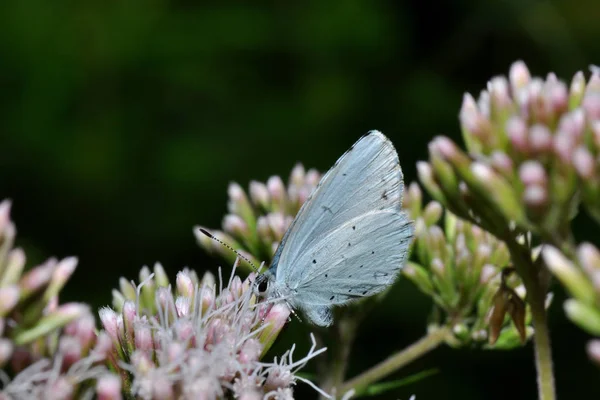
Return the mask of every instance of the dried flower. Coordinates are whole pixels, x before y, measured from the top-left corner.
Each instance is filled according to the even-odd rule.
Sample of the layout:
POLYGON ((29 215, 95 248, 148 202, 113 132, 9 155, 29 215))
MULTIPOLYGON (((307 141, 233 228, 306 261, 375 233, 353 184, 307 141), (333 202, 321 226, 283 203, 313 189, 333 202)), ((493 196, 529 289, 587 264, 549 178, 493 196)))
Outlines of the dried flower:
MULTIPOLYGON (((264 183, 252 181, 249 186, 249 196, 238 183, 231 183, 228 190, 229 199, 228 204, 229 213, 223 218, 222 231, 210 230, 210 233, 223 242, 228 244, 256 265, 261 264, 256 260, 261 260, 270 263, 274 253, 284 234, 302 205, 317 185, 321 176, 314 168, 306 171, 301 164, 297 164, 292 171, 286 188, 281 177, 273 176, 264 183)), ((193 230, 201 247, 209 251, 214 252, 232 264, 236 257, 234 253, 202 234, 197 226, 193 230)))
POLYGON ((260 361, 289 318, 290 311, 285 304, 270 304, 258 301, 253 292, 254 273, 243 281, 233 272, 225 288, 219 271, 218 283, 210 273, 206 273, 200 281, 194 271, 184 270, 178 273, 175 286, 171 286, 161 265, 156 263, 153 274, 146 266, 141 270, 139 286, 121 279, 121 290, 113 293, 113 308, 103 308, 100 313, 104 333, 111 339, 110 366, 119 372, 126 390, 143 399, 168 398, 226 398, 233 395, 237 398, 291 398, 296 380, 311 383, 295 374, 309 360, 326 349, 315 350, 314 342, 308 355, 299 362, 292 362, 293 347, 278 363, 269 364, 260 361))
POLYGON ((494 348, 508 348, 520 345, 532 334, 530 319, 522 299, 524 292, 521 282, 514 274, 510 275, 505 272, 510 264, 510 256, 505 244, 477 226, 467 222, 446 211, 441 225, 443 207, 434 200, 423 207, 421 190, 415 182, 408 187, 403 206, 415 221, 415 239, 412 250, 414 261, 407 264, 402 273, 424 293, 432 298, 437 308, 444 312, 436 318, 436 324, 450 324, 456 339, 451 345, 488 344, 494 348), (514 325, 509 324, 509 315, 514 325))

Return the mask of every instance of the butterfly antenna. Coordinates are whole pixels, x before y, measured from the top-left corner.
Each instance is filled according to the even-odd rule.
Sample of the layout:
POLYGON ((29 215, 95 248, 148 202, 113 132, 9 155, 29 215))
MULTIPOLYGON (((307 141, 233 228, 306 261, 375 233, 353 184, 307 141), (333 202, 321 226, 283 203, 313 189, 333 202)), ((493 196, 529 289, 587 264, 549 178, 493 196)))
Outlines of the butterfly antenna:
POLYGON ((216 237, 206 230, 202 228, 198 229, 205 235, 211 239, 217 242, 228 249, 235 253, 237 256, 245 261, 253 268, 255 272, 260 274, 260 272, 256 265, 245 256, 228 244, 221 240, 216 237))

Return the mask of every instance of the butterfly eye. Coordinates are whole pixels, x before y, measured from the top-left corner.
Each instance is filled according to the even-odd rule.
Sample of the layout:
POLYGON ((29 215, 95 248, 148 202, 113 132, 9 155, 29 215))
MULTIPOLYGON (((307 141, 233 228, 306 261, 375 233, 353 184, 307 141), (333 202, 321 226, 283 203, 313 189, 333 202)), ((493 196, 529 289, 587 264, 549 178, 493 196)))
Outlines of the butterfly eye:
POLYGON ((267 291, 268 287, 268 280, 266 279, 262 279, 264 280, 258 281, 256 287, 257 289, 259 294, 263 294, 267 291))
POLYGON ((265 294, 268 288, 268 286, 269 278, 264 274, 258 276, 254 283, 253 288, 253 293, 257 296, 261 296, 265 294))

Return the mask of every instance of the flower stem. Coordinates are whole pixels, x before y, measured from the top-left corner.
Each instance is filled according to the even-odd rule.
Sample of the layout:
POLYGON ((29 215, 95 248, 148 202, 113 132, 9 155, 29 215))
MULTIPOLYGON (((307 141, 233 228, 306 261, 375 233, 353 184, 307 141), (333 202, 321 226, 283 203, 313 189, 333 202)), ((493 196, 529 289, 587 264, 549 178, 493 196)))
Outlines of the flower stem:
POLYGON ((512 239, 505 240, 510 251, 513 263, 523 281, 527 294, 527 300, 530 306, 534 331, 535 360, 537 373, 538 393, 539 400, 556 400, 550 340, 545 303, 545 299, 546 295, 544 286, 540 278, 540 273, 545 272, 540 270, 533 263, 529 250, 520 245, 512 239))
POLYGON ((356 396, 366 390, 369 385, 378 381, 427 353, 436 348, 448 338, 451 336, 451 330, 447 327, 443 327, 436 330, 430 331, 427 335, 403 350, 391 356, 375 366, 343 384, 338 391, 339 395, 342 395, 354 388, 356 396))
POLYGON ((340 386, 344 380, 352 346, 354 341, 357 329, 358 321, 350 316, 346 316, 339 320, 337 324, 332 327, 333 334, 332 353, 332 358, 322 380, 322 386, 327 392, 331 392, 333 388, 340 386))

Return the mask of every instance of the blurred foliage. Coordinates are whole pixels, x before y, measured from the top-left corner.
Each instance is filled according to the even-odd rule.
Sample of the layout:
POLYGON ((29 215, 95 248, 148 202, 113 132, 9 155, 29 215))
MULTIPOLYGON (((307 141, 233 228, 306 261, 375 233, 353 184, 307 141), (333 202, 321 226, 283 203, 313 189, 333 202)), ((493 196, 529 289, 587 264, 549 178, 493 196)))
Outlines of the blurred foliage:
MULTIPOLYGON (((396 144, 408 182, 414 181, 415 161, 426 158, 427 142, 438 132, 459 138, 458 114, 463 92, 480 90, 490 76, 504 72, 515 59, 523 59, 535 74, 553 71, 564 78, 600 59, 599 4, 593 0, 547 0, 461 1, 436 3, 351 0, 340 2, 309 1, 295 4, 283 2, 242 3, 151 0, 74 1, 4 0, 0 4, 0 195, 13 199, 13 218, 18 221, 20 243, 35 262, 35 254, 78 255, 81 265, 65 290, 64 301, 80 299, 97 306, 110 303, 110 290, 121 276, 134 277, 141 265, 160 261, 178 270, 185 265, 200 269, 217 264, 198 249, 191 231, 193 225, 218 226, 226 207, 226 188, 229 181, 265 180, 271 174, 286 174, 297 161, 325 171, 357 138, 369 129, 381 129, 396 144)), ((397 397, 442 398, 532 399, 535 395, 534 371, 528 350, 500 353, 477 352, 461 354, 442 349, 402 372, 408 375, 433 366, 441 373, 397 392, 397 397)), ((400 282, 390 297, 363 325, 349 371, 352 375, 418 338, 430 304, 406 282, 400 282)), ((551 314, 559 397, 590 398, 598 372, 586 360, 583 347, 570 342, 582 343, 586 336, 567 322, 557 307, 551 314)), ((294 341, 300 324, 295 321, 281 340, 294 341)), ((592 233, 578 230, 588 241, 592 233)))

